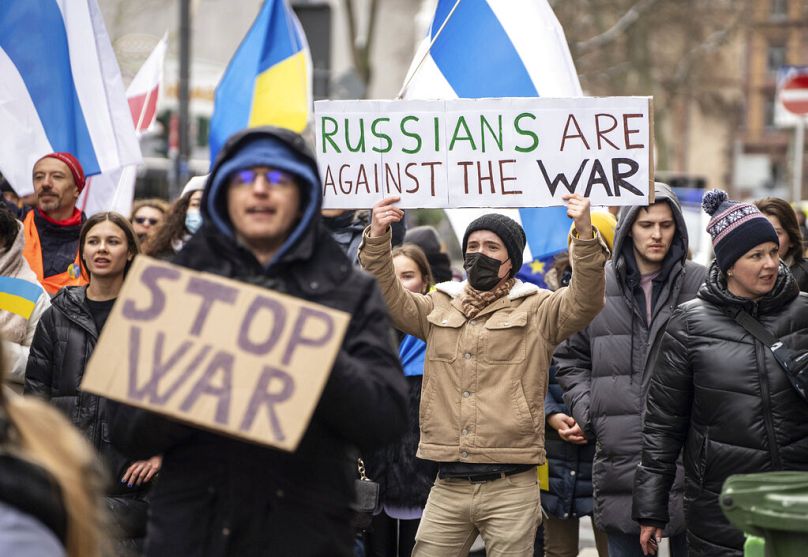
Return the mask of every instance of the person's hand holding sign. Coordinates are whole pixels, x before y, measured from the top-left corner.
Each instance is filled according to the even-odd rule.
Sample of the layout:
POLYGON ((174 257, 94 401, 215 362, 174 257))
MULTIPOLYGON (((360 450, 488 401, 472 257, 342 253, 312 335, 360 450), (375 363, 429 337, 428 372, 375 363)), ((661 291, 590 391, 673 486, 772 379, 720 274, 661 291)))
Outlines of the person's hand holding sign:
POLYGON ((578 238, 583 239, 590 239, 594 238, 590 212, 590 199, 577 194, 566 194, 561 197, 566 203, 568 217, 573 219, 578 238))
POLYGON ((370 230, 370 237, 376 237, 383 236, 391 224, 402 220, 404 216, 404 211, 393 206, 400 201, 400 197, 394 196, 383 199, 373 206, 372 210, 370 230))

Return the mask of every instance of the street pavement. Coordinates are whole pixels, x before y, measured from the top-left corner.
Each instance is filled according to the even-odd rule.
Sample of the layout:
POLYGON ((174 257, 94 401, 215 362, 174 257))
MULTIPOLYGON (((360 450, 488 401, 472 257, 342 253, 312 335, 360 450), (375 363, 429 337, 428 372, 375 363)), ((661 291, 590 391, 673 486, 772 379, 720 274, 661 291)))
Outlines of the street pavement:
MULTIPOLYGON (((599 557, 595 547, 594 534, 592 528, 592 524, 590 519, 587 517, 580 520, 579 541, 579 552, 578 557, 599 557)), ((660 545, 660 550, 659 557, 670 557, 668 540, 664 539, 660 545)), ((469 557, 480 557, 484 556, 484 551, 473 551, 469 557)), ((474 550, 483 545, 479 538, 472 549, 474 550)))

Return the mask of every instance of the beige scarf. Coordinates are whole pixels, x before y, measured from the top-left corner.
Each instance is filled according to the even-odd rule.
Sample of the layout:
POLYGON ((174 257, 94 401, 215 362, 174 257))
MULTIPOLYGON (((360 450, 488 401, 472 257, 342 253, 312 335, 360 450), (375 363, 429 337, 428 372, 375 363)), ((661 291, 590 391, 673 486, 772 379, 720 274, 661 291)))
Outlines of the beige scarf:
POLYGON ((470 319, 474 317, 490 304, 502 297, 508 294, 515 283, 516 279, 512 277, 504 283, 490 291, 481 291, 475 289, 467 282, 460 301, 463 314, 470 319))

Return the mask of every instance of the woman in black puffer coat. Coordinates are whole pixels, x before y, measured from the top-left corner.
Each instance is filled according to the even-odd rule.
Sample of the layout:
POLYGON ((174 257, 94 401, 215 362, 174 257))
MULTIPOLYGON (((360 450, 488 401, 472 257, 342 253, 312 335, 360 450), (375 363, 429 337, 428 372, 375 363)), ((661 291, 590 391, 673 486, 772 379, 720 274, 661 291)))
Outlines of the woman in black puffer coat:
MULTIPOLYGON (((545 446, 547 458, 547 485, 542 484, 541 503, 545 518, 534 545, 534 557, 557 557, 578 555, 579 539, 579 521, 581 517, 590 516, 598 554, 602 557, 608 556, 608 542, 606 532, 595 525, 593 514, 593 462, 595 455, 595 439, 587 439, 573 427, 577 424, 571 416, 571 411, 563 399, 563 391, 556 377, 557 366, 554 360, 549 369, 548 388, 544 404, 544 411, 547 425, 545 429, 545 446)), ((559 288, 568 286, 572 273, 568 252, 556 256, 553 267, 545 276, 545 281, 549 289, 555 291, 559 288)), ((614 218, 595 217, 600 221, 597 225, 611 251, 612 245, 608 239, 614 237, 614 218), (610 232, 606 227, 611 226, 610 232)))
POLYGON ((105 501, 114 523, 118 554, 136 554, 141 551, 146 532, 147 503, 145 497, 152 479, 160 467, 160 458, 153 455, 147 460, 138 461, 126 457, 111 445, 110 407, 107 399, 80 390, 80 386, 86 367, 117 296, 132 260, 140 252, 134 231, 126 218, 113 212, 95 214, 82 227, 79 243, 83 271, 89 275, 89 284, 85 286, 69 286, 60 290, 40 320, 31 347, 26 370, 24 393, 42 398, 60 410, 85 436, 101 457, 112 481, 107 490, 105 501))
POLYGON ((719 507, 719 494, 728 475, 779 470, 808 470, 808 404, 798 394, 769 349, 736 322, 733 315, 744 309, 788 347, 799 352, 808 349, 808 296, 801 294, 787 266, 779 261, 777 235, 769 223, 751 204, 727 202, 725 195, 711 193, 705 196, 705 209, 715 215, 708 226, 717 255, 697 299, 680 305, 672 317, 657 353, 656 367, 649 394, 643 432, 643 450, 634 485, 633 517, 642 525, 641 544, 649 551, 649 538, 668 521, 667 498, 674 476, 677 458, 682 448, 685 471, 685 509, 690 556, 742 556, 744 534, 729 523, 719 507))

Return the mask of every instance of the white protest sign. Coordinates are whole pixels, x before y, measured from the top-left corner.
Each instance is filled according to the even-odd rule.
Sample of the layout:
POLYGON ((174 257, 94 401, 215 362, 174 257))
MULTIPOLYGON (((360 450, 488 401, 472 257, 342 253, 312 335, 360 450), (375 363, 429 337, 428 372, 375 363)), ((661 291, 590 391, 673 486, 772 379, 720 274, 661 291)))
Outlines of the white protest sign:
POLYGON ((205 273, 200 273, 143 256, 137 256, 87 367, 81 386, 83 390, 219 432, 290 451, 295 450, 306 429, 336 357, 350 318, 348 314, 262 288, 205 273))
POLYGON ((317 157, 323 183, 324 208, 367 208, 390 194, 402 197, 401 208, 445 207, 537 207, 563 204, 562 194, 575 192, 590 198, 595 205, 646 205, 653 176, 653 132, 651 97, 581 97, 577 98, 530 98, 370 101, 319 101, 315 103, 315 136, 317 157))

